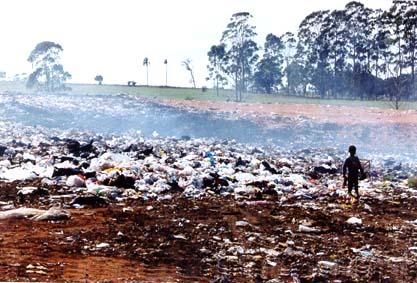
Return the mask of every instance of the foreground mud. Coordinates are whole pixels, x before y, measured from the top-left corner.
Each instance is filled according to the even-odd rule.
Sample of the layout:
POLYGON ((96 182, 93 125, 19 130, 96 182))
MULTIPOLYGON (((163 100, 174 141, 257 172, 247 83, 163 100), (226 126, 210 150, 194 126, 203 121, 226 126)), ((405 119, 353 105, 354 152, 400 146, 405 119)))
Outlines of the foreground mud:
MULTIPOLYGON (((0 281, 118 281, 165 282, 265 282, 298 282, 326 281, 331 280, 371 282, 411 282, 417 279, 417 255, 415 251, 417 228, 409 222, 417 219, 417 202, 414 198, 398 201, 393 198, 382 201, 366 198, 357 203, 335 198, 318 199, 313 201, 297 200, 279 201, 273 197, 257 200, 246 197, 236 199, 213 196, 202 199, 187 199, 176 193, 170 201, 158 201, 119 203, 100 208, 69 209, 73 217, 66 221, 34 222, 26 219, 14 220, 4 220, 0 222, 0 281), (346 222, 352 215, 363 220, 362 225, 351 225, 346 222), (299 232, 300 224, 315 228, 317 232, 299 232)), ((10 201, 16 191, 13 184, 3 184, 0 201, 10 201)), ((42 198, 30 200, 33 205, 42 208, 42 198)))

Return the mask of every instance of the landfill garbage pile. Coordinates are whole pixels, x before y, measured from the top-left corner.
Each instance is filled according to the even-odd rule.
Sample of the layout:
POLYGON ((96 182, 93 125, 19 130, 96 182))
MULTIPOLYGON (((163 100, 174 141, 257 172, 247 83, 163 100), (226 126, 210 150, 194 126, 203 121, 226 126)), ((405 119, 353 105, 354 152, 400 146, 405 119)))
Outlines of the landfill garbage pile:
MULTIPOLYGON (((146 137, 151 137, 157 132, 160 136, 169 137, 189 136, 195 138, 236 139, 238 142, 267 145, 279 145, 286 149, 299 149, 315 147, 334 147, 345 150, 348 142, 356 145, 364 152, 374 155, 381 153, 410 158, 416 160, 417 152, 417 137, 416 124, 401 123, 357 124, 353 125, 331 121, 324 122, 305 116, 282 116, 278 115, 266 116, 259 115, 254 112, 243 113, 239 112, 206 111, 189 108, 175 107, 138 97, 120 94, 116 95, 74 94, 44 94, 0 93, 0 120, 8 125, 2 126, 0 135, 9 133, 5 130, 11 128, 12 136, 19 135, 22 126, 36 137, 40 129, 44 132, 52 130, 67 132, 75 129, 78 132, 91 132, 104 135, 114 134, 119 135, 130 135, 139 131, 146 137)), ((332 109, 325 109, 325 114, 332 109)))
POLYGON ((239 282, 325 281, 330 280, 353 281, 357 280, 391 282, 417 280, 417 188, 408 185, 409 180, 417 176, 417 165, 411 160, 398 160, 390 157, 366 156, 373 160, 370 178, 360 183, 361 202, 352 202, 343 188, 340 173, 345 153, 335 148, 290 150, 274 146, 255 146, 230 140, 179 138, 145 138, 138 135, 103 136, 87 133, 53 134, 40 128, 19 128, 19 132, 2 133, 0 137, 0 229, 0 247, 3 256, 0 262, 0 279, 7 280, 120 280, 190 281, 239 282))

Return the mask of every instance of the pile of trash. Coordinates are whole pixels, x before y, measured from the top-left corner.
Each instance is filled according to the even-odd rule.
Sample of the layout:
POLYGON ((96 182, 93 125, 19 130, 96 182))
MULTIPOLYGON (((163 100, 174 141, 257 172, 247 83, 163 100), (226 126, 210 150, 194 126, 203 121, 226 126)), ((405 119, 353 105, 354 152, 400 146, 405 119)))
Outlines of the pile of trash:
MULTIPOLYGON (((156 137, 152 138, 120 136, 105 137, 85 134, 78 140, 65 137, 54 137, 48 138, 37 135, 38 140, 15 139, 0 145, 0 179, 7 182, 35 180, 41 180, 38 187, 21 187, 17 195, 22 200, 33 195, 40 195, 51 204, 61 203, 75 207, 82 207, 89 204, 100 206, 113 202, 121 202, 131 199, 139 199, 145 201, 149 199, 170 200, 173 193, 179 193, 190 198, 201 198, 208 195, 231 196, 237 199, 242 197, 260 199, 271 197, 281 201, 292 199, 306 199, 310 200, 333 196, 344 196, 347 192, 342 187, 340 175, 345 153, 333 148, 320 149, 288 150, 271 146, 258 147, 246 144, 240 144, 233 140, 195 139, 185 136, 179 139, 156 137), (60 187, 59 191, 49 192, 51 187, 60 187)), ((412 162, 399 162, 392 158, 381 159, 374 157, 370 174, 371 178, 361 182, 362 194, 380 198, 382 189, 403 189, 404 197, 417 193, 416 189, 408 186, 408 180, 417 175, 417 165, 412 162)))

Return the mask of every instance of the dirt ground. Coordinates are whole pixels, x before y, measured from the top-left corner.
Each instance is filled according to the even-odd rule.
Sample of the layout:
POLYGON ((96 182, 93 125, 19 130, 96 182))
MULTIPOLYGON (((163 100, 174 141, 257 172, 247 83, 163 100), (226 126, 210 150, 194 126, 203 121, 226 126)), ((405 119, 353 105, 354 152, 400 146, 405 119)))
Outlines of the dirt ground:
POLYGON ((417 124, 417 110, 401 110, 361 107, 335 106, 312 104, 281 104, 275 103, 267 104, 206 101, 168 100, 163 100, 162 103, 168 105, 188 109, 211 111, 219 113, 220 112, 231 114, 240 117, 250 118, 262 122, 263 119, 267 118, 269 123, 273 123, 273 116, 295 118, 304 117, 319 123, 335 123, 347 125, 364 124, 417 124))
MULTIPOLYGON (((380 200, 363 198, 360 203, 353 203, 334 197, 328 197, 311 201, 292 199, 282 202, 275 196, 263 196, 261 200, 248 197, 237 199, 214 195, 204 199, 187 199, 175 193, 172 200, 144 202, 137 200, 126 203, 114 203, 106 207, 96 208, 71 209, 72 219, 64 221, 34 222, 27 219, 0 221, 0 281, 106 282, 265 282, 275 278, 279 282, 324 282, 337 279, 341 282, 415 282, 417 278, 417 255, 410 248, 417 244, 417 229, 406 221, 417 220, 417 201, 413 198, 403 201, 394 199, 380 200), (298 232, 300 223, 309 225, 319 230, 313 233, 298 232), (362 218, 363 225, 355 226, 345 222, 352 216, 362 218), (330 267, 320 261, 330 261, 338 264, 330 267), (354 250, 365 248, 364 254, 354 250)), ((8 184, 2 183, 0 193, 0 202, 13 201, 18 206, 15 196, 17 183, 8 184)), ((48 201, 41 197, 30 201, 32 207, 42 207, 48 201)))

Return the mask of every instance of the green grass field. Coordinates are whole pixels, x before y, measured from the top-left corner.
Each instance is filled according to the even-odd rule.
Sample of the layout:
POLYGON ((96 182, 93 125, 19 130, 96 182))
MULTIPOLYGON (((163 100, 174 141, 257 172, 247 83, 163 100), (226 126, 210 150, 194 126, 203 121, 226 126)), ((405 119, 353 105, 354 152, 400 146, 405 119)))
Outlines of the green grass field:
MULTIPOLYGON (((219 96, 217 96, 215 90, 210 89, 204 92, 200 89, 184 88, 145 86, 130 87, 122 85, 107 85, 85 84, 69 84, 72 90, 68 92, 83 94, 116 94, 120 93, 140 96, 157 99, 173 99, 184 100, 207 101, 226 101, 235 99, 233 90, 221 90, 219 96)), ((298 97, 279 95, 272 95, 247 93, 243 95, 244 102, 251 103, 271 103, 294 104, 315 104, 341 106, 364 107, 393 108, 392 103, 385 101, 367 101, 353 100, 331 99, 325 99, 298 97)), ((30 93, 23 82, 16 82, 0 81, 0 92, 15 92, 30 93)), ((401 109, 413 109, 417 110, 417 102, 402 102, 401 109)))

